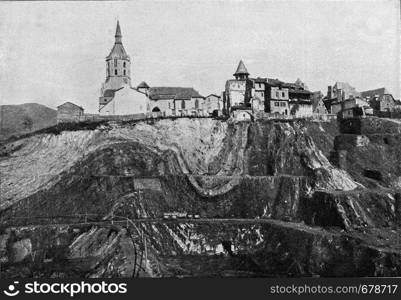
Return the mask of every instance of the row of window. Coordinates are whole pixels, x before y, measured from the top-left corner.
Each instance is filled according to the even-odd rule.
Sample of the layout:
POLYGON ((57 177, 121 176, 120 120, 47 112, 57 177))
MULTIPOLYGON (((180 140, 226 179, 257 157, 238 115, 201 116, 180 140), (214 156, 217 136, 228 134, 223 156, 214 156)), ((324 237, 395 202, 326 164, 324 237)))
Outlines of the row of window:
MULTIPOLYGON (((114 71, 114 75, 118 75, 118 71, 116 68, 114 71)), ((126 71, 124 68, 123 73, 123 75, 126 76, 126 71)))
MULTIPOLYGON (((185 100, 182 100, 181 103, 181 109, 185 109, 186 107, 186 105, 185 100)), ((195 99, 195 109, 199 109, 199 100, 197 99, 195 99)), ((173 103, 169 102, 168 104, 168 108, 171 109, 172 109, 171 104, 173 103)))
MULTIPOLYGON (((276 91, 276 96, 277 98, 280 97, 280 92, 276 91)), ((281 92, 282 97, 285 97, 285 92, 281 92)))
POLYGON ((278 107, 281 106, 282 107, 286 107, 286 102, 274 102, 274 106, 278 107))

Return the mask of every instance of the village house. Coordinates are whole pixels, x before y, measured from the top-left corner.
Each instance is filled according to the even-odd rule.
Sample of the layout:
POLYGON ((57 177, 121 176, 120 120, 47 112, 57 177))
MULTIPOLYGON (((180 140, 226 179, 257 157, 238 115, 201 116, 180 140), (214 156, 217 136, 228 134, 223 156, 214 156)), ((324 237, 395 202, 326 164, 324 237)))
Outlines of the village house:
POLYGON ((267 79, 258 77, 259 78, 252 79, 253 84, 251 94, 252 95, 251 102, 252 111, 255 113, 261 111, 265 111, 266 88, 267 83, 267 79))
POLYGON ((355 97, 351 96, 350 98, 342 101, 339 101, 333 102, 331 108, 332 114, 337 114, 340 112, 342 112, 343 117, 351 117, 356 116, 355 113, 357 112, 361 112, 357 114, 365 115, 369 115, 373 114, 373 110, 372 109, 367 101, 359 97, 355 97), (360 108, 359 110, 355 110, 354 108, 360 108))
MULTIPOLYGON (((301 81, 301 84, 297 83, 286 83, 282 86, 288 87, 289 91, 289 102, 290 114, 299 117, 309 117, 313 115, 313 110, 311 98, 312 98, 312 92, 304 89, 304 85, 301 81)), ((297 82, 300 82, 299 78, 297 82)))
POLYGON ((249 73, 246 68, 242 60, 241 59, 238 66, 236 72, 232 75, 236 78, 234 79, 227 80, 225 88, 224 97, 223 104, 224 102, 224 108, 229 114, 233 110, 240 108, 246 108, 250 109, 250 102, 252 95, 252 88, 253 84, 249 77, 249 73))
POLYGON ((335 114, 339 111, 337 111, 338 107, 341 107, 340 102, 351 98, 355 98, 360 97, 360 93, 353 87, 350 84, 346 82, 337 82, 332 86, 328 86, 327 95, 325 100, 324 101, 326 107, 329 113, 334 114, 335 114), (334 109, 331 108, 334 106, 334 109))
POLYGON ((81 107, 71 102, 66 102, 56 107, 58 108, 57 109, 57 122, 68 121, 72 120, 74 119, 79 120, 80 117, 84 115, 84 109, 81 107))
POLYGON ((233 110, 231 114, 233 118, 236 122, 242 122, 253 121, 254 119, 252 112, 248 109, 235 109, 237 110, 233 110))
MULTIPOLYGON (((267 92, 266 105, 267 109, 265 109, 266 112, 275 113, 279 113, 285 115, 290 115, 298 117, 307 117, 313 114, 311 98, 312 93, 308 90, 304 90, 304 84, 294 83, 288 83, 281 81, 277 79, 270 79, 270 77, 267 81, 267 92)), ((298 83, 301 80, 297 79, 298 83)))
POLYGON ((361 96, 367 101, 368 101, 370 105, 373 109, 374 111, 387 112, 391 112, 395 110, 395 106, 396 104, 394 99, 392 95, 388 92, 386 88, 382 87, 384 88, 380 88, 361 92, 361 96))
POLYGON ((148 89, 149 105, 149 111, 154 112, 160 112, 166 116, 200 116, 205 115, 203 108, 204 104, 204 98, 199 92, 192 88, 176 87, 151 87, 148 89))
POLYGON ((322 92, 321 91, 317 91, 312 93, 312 109, 314 114, 328 114, 328 112, 323 100, 324 96, 322 92))
POLYGON ((290 115, 289 98, 289 91, 288 87, 285 87, 283 82, 277 79, 267 79, 266 90, 265 111, 271 113, 276 113, 286 115, 290 115))
POLYGON ((357 90, 348 83, 346 82, 337 82, 332 86, 328 86, 327 97, 328 100, 338 101, 342 101, 350 98, 351 97, 360 97, 361 95, 357 90))
POLYGON ((203 104, 203 110, 210 115, 212 115, 217 116, 221 114, 223 107, 222 101, 221 97, 214 94, 209 94, 211 95, 206 96, 203 104))
POLYGON ((225 90, 223 93, 224 110, 229 113, 233 110, 241 108, 254 111, 252 113, 261 112, 276 113, 284 115, 293 115, 298 117, 311 116, 312 112, 311 92, 304 89, 305 85, 299 78, 295 83, 286 83, 277 79, 263 78, 259 77, 255 78, 249 78, 249 74, 242 60, 241 60, 238 66, 237 70, 234 74, 235 78, 227 81, 225 90))

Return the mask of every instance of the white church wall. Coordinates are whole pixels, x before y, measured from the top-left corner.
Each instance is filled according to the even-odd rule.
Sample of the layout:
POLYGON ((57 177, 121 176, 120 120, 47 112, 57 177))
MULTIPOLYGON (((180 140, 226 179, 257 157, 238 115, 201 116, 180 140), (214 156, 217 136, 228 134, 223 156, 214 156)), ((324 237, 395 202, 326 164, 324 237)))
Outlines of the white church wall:
POLYGON ((112 101, 103 108, 101 113, 111 115, 124 115, 146 113, 147 111, 148 101, 147 96, 129 87, 126 87, 116 92, 114 97, 112 101))

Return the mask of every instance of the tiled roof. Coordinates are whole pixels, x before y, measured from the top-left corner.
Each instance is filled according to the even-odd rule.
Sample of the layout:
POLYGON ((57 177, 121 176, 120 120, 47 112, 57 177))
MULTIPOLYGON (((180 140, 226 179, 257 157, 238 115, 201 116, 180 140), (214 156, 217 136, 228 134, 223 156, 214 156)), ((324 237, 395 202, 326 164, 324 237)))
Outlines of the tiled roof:
POLYGON ((313 93, 307 90, 295 89, 290 89, 289 92, 290 93, 306 94, 313 94, 313 93))
POLYGON ((267 78, 261 78, 260 77, 252 79, 254 82, 259 83, 266 83, 267 82, 267 78))
POLYGON ((204 98, 207 98, 211 96, 214 96, 218 98, 219 98, 221 97, 215 94, 209 94, 209 95, 204 98))
POLYGON ((280 85, 284 84, 284 82, 276 78, 277 79, 268 78, 267 82, 269 83, 267 84, 274 85, 280 85))
POLYGON ((103 97, 114 97, 115 93, 115 90, 109 89, 107 90, 105 90, 103 94, 103 97))
POLYGON ((304 88, 300 85, 296 83, 283 83, 283 86, 286 87, 296 90, 300 90, 304 88))
POLYGON ((118 91, 124 88, 125 87, 121 87, 121 88, 113 90, 114 89, 108 89, 103 92, 103 97, 114 97, 116 91, 118 91))
POLYGON ((71 102, 66 102, 58 106, 57 107, 57 108, 65 106, 69 106, 72 107, 70 106, 81 109, 82 111, 83 109, 83 108, 71 102))
POLYGON ((130 59, 123 46, 122 42, 122 38, 120 26, 118 21, 117 20, 117 25, 115 37, 115 43, 110 53, 106 58, 108 61, 108 59, 117 58, 129 60, 130 59))
POLYGON ((137 87, 138 88, 149 88, 149 86, 146 82, 142 81, 137 87))
POLYGON ((336 82, 334 86, 338 89, 353 89, 353 88, 349 83, 345 82, 336 82))
POLYGON ((130 58, 126 52, 122 44, 118 43, 115 43, 110 53, 106 58, 107 59, 117 58, 129 60, 130 58))
POLYGON ((365 91, 361 92, 361 96, 365 98, 366 97, 375 97, 373 96, 378 95, 380 96, 385 94, 389 94, 385 87, 381 88, 380 88, 372 90, 365 91))
POLYGON ((172 99, 179 99, 184 100, 191 99, 192 97, 196 97, 205 98, 199 94, 199 92, 192 88, 174 87, 151 87, 149 90, 149 98, 153 100, 172 99))
POLYGON ((233 74, 235 75, 246 74, 250 75, 249 74, 242 60, 240 60, 239 64, 235 73, 233 74))

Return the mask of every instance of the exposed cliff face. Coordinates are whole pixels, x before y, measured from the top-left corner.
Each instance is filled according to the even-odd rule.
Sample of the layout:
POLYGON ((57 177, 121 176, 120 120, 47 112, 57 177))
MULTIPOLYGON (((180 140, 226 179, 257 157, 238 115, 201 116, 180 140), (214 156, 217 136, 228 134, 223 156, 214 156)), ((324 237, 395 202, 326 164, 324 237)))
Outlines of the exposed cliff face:
MULTIPOLYGON (((124 216, 134 220, 138 218, 160 218, 164 212, 177 211, 201 214, 201 222, 157 220, 153 223, 117 224, 110 228, 83 226, 78 228, 71 226, 49 228, 32 226, 5 230, 2 236, 0 254, 8 260, 9 276, 21 271, 26 276, 59 276, 151 276, 272 276, 280 274, 340 276, 400 274, 399 244, 385 241, 398 230, 400 209, 399 196, 395 190, 370 191, 367 182, 349 170, 340 169, 331 163, 330 154, 337 146, 335 139, 339 134, 336 123, 278 122, 231 123, 207 119, 158 120, 155 124, 116 125, 101 126, 94 130, 65 131, 58 135, 36 135, 6 145, 8 154, 0 160, 1 180, 0 218, 3 224, 22 225, 29 221, 14 218, 24 216, 58 216, 57 222, 67 222, 66 215, 95 214, 94 221, 109 220, 116 216, 124 216), (380 262, 365 265, 370 256, 387 261, 384 268, 380 262), (45 269, 41 255, 55 256, 45 269), (18 261, 30 261, 30 267, 21 270, 18 261), (41 241, 44 236, 53 236, 58 243, 41 241), (309 245, 305 251, 299 251, 299 244, 309 245), (32 253, 42 253, 33 259, 32 253)), ((363 158, 353 160, 363 164, 363 158)))

